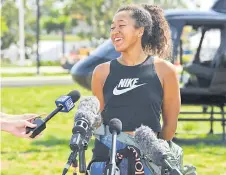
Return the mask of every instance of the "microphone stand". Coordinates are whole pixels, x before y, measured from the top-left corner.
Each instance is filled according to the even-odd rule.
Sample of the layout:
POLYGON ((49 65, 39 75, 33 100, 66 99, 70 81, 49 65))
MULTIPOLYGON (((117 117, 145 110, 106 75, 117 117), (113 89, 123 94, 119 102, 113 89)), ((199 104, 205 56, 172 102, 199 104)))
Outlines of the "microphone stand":
MULTIPOLYGON (((72 151, 70 155, 69 156, 68 160, 63 170, 62 175, 66 175, 66 173, 67 173, 69 168, 71 165, 72 164, 75 169, 76 170, 77 166, 77 158, 76 160, 77 155, 77 151, 72 151)), ((76 171, 73 173, 73 175, 77 175, 76 171)))
POLYGON ((85 173, 86 172, 86 168, 85 155, 85 151, 87 150, 88 144, 89 143, 84 142, 86 143, 83 143, 79 151, 79 172, 81 173, 85 173))
POLYGON ((110 161, 106 166, 104 171, 104 175, 120 175, 120 169, 117 167, 115 159, 116 157, 116 148, 117 132, 115 131, 113 131, 112 136, 112 147, 110 161))
POLYGON ((74 168, 73 175, 77 175, 77 171, 78 163, 77 159, 74 159, 72 162, 72 167, 74 168))
POLYGON ((73 175, 77 175, 77 169, 78 165, 77 156, 77 151, 79 154, 79 172, 81 173, 85 173, 86 171, 85 153, 85 150, 87 150, 88 145, 85 141, 78 150, 78 151, 73 150, 69 156, 68 160, 63 171, 62 175, 66 175, 67 172, 70 166, 72 165, 73 169, 74 167, 73 175))

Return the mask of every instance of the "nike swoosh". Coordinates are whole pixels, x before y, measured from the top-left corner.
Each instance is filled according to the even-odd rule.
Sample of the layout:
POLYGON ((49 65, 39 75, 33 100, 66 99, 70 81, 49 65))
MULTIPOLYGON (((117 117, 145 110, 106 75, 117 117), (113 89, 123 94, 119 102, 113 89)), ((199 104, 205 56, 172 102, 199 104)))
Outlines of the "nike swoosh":
POLYGON ((134 85, 130 87, 124 89, 118 90, 116 85, 115 89, 114 87, 113 94, 116 95, 120 95, 132 90, 138 87, 147 84, 145 83, 138 85, 134 85))

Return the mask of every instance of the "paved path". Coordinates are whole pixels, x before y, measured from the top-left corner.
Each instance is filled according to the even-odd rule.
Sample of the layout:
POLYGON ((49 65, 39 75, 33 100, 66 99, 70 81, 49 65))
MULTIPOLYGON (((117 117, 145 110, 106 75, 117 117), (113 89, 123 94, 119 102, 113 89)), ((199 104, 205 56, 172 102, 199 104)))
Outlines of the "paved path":
POLYGON ((68 76, 41 76, 23 77, 11 77, 1 78, 1 87, 22 87, 31 86, 29 87, 36 86, 53 85, 71 85, 76 83, 72 80, 72 76, 70 75, 66 75, 68 76))
MULTIPOLYGON (((35 67, 1 67, 0 69, 0 73, 14 74, 19 73, 35 73, 37 72, 37 68, 35 67)), ((60 66, 41 66, 39 70, 40 73, 66 73, 69 71, 65 69, 64 69, 60 66)))

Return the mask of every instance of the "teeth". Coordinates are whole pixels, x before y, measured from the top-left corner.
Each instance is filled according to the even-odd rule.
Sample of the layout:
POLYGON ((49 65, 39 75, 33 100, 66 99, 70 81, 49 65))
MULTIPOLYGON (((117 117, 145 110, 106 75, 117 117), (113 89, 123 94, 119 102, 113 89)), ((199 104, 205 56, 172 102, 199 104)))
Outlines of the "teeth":
POLYGON ((115 41, 118 41, 122 39, 123 38, 115 38, 115 41))

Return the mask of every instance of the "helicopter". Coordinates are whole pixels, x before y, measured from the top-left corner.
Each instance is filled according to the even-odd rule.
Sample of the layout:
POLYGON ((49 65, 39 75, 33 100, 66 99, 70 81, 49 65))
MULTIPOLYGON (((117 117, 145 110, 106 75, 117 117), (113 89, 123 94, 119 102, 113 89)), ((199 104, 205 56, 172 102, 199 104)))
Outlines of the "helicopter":
MULTIPOLYGON (((209 133, 213 135, 213 122, 218 121, 222 122, 223 140, 226 140, 226 136, 225 129, 226 123, 224 107, 226 104, 226 0, 217 0, 214 4, 211 9, 203 11, 182 9, 165 10, 165 16, 168 22, 171 32, 171 36, 173 43, 172 58, 172 62, 175 66, 179 64, 181 68, 179 79, 181 86, 180 90, 181 92, 181 105, 200 105, 204 108, 202 112, 181 112, 181 114, 204 114, 202 113, 210 114, 210 118, 179 118, 179 121, 210 121, 210 129, 209 133), (215 118, 213 114, 221 114, 221 118, 215 118), (215 107, 220 107, 220 112, 214 112, 215 107), (211 111, 207 112, 210 107, 211 111)), ((115 59, 120 56, 120 53, 116 52, 110 38, 100 45, 84 59, 75 64, 71 69, 72 78, 75 82, 88 89, 91 89, 91 83, 92 73, 95 67, 100 64, 115 59)))

